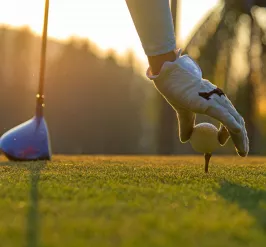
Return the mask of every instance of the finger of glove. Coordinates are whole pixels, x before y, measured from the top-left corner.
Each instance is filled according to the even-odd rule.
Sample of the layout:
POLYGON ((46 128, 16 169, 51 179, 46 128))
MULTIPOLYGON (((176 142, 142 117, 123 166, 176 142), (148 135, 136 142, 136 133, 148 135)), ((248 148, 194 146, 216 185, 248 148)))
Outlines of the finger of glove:
POLYGON ((234 142, 235 143, 240 143, 236 145, 236 150, 239 155, 243 157, 247 155, 249 151, 249 142, 246 129, 245 127, 245 123, 243 117, 240 115, 227 97, 222 96, 217 98, 215 98, 216 102, 226 108, 228 111, 235 119, 239 124, 241 127, 241 132, 239 133, 235 133, 231 131, 230 132, 232 139, 234 142), (239 149, 240 145, 242 147, 239 149))
POLYGON ((238 124, 234 117, 224 108, 220 105, 221 106, 211 107, 207 110, 206 114, 218 120, 219 121, 228 129, 238 154, 241 156, 246 156, 248 151, 246 141, 247 143, 247 139, 245 135, 245 128, 242 128, 242 126, 238 124))
POLYGON ((239 123, 236 120, 229 112, 228 110, 221 105, 217 104, 215 105, 217 106, 211 106, 206 110, 205 114, 209 116, 214 118, 223 124, 229 131, 234 133, 238 133, 241 131, 241 127, 239 123))
POLYGON ((193 128, 195 124, 195 120, 196 116, 195 113, 191 112, 192 111, 185 110, 181 109, 183 110, 178 110, 177 117, 178 115, 179 133, 179 138, 182 143, 183 143, 187 142, 190 138, 193 131, 193 128))
POLYGON ((242 126, 242 116, 238 113, 236 109, 233 105, 231 101, 225 96, 219 96, 217 94, 215 98, 214 96, 214 98, 217 103, 217 104, 221 105, 228 110, 229 113, 235 118, 238 123, 242 126))
POLYGON ((244 139, 244 146, 243 150, 241 149, 237 149, 237 153, 241 156, 243 157, 247 156, 247 155, 249 151, 249 141, 247 133, 245 126, 245 123, 243 118, 241 118, 241 125, 243 126, 241 134, 240 132, 239 134, 243 135, 240 137, 236 136, 236 137, 233 136, 236 134, 230 133, 233 140, 234 140, 234 137, 235 139, 235 142, 239 140, 240 139, 244 139))
POLYGON ((237 134, 235 133, 230 132, 231 137, 235 145, 236 151, 238 154, 238 155, 243 157, 247 156, 248 152, 249 152, 249 148, 248 139, 244 132, 245 131, 241 131, 241 132, 237 134))

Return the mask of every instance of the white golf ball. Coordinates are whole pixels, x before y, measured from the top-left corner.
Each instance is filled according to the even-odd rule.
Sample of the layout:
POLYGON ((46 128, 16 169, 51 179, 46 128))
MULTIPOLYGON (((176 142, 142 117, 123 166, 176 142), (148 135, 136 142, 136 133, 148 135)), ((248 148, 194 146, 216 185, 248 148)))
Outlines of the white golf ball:
POLYGON ((196 152, 203 153, 210 153, 210 154, 217 149, 220 145, 218 139, 218 129, 213 125, 209 123, 201 123, 196 125, 193 129, 192 136, 191 134, 190 142, 192 147, 196 152))

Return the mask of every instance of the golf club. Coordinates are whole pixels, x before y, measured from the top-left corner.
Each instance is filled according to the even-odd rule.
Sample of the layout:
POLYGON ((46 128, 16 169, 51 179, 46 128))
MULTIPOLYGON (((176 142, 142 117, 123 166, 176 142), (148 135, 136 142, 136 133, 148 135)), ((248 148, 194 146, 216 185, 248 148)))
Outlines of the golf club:
POLYGON ((46 122, 43 116, 44 100, 44 82, 46 59, 47 35, 48 22, 49 6, 49 0, 45 0, 45 7, 42 38, 41 53, 40 62, 39 81, 39 85, 38 92, 36 96, 36 111, 35 116, 31 119, 13 128, 4 134, 0 139, 0 149, 5 155, 9 160, 20 161, 51 160, 51 155, 50 141, 49 134, 46 122))

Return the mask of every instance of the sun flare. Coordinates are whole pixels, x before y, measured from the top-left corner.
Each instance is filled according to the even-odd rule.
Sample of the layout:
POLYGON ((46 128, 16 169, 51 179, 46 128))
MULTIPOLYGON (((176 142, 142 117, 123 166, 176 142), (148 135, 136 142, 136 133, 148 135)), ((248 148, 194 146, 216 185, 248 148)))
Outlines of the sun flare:
MULTIPOLYGON (((144 58, 144 54, 138 37, 126 5, 125 0, 114 0, 110 1, 104 0, 54 0, 50 0, 50 6, 49 29, 49 36, 59 39, 66 39, 70 36, 78 36, 88 38, 97 44, 101 49, 106 50, 111 48, 116 50, 120 54, 130 49, 134 51, 140 59, 144 58)), ((28 26, 34 31, 40 34, 42 29, 43 10, 44 6, 44 0, 0 0, 0 23, 7 24, 13 26, 28 26)), ((201 1, 195 0, 182 1, 181 8, 181 17, 180 38, 182 42, 190 32, 194 26, 206 12, 216 4, 219 0, 205 0, 201 1)))

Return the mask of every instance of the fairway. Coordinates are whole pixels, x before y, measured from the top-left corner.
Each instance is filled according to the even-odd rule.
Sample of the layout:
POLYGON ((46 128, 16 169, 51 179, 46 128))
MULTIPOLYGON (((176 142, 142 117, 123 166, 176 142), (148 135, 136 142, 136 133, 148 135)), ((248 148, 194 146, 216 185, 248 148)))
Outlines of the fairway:
POLYGON ((266 159, 257 157, 241 158, 236 156, 230 157, 213 157, 210 163, 209 174, 204 174, 204 159, 200 156, 174 156, 170 157, 126 156, 121 157, 97 156, 55 156, 52 162, 45 163, 41 162, 36 163, 26 162, 20 163, 8 162, 2 156, 0 166, 0 246, 11 247, 21 246, 32 247, 83 247, 87 246, 104 247, 119 246, 136 247, 177 246, 196 247, 265 246, 266 240, 266 159))

